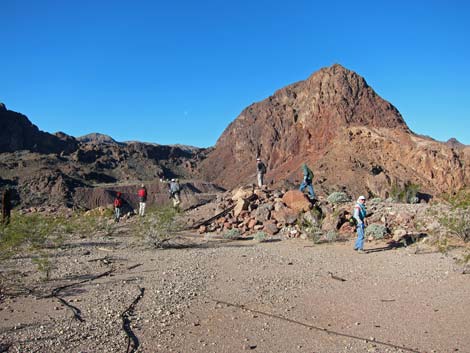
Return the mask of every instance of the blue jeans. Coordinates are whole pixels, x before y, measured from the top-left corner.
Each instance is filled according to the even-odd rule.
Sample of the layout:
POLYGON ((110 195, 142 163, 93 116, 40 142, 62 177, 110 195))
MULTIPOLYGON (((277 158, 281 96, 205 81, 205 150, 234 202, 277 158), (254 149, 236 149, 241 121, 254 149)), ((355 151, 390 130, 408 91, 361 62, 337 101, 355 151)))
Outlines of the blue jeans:
POLYGON ((356 228, 357 230, 357 240, 356 240, 354 248, 357 249, 363 249, 364 239, 364 234, 365 226, 363 222, 362 224, 358 224, 356 228))
POLYGON ((301 184, 299 189, 302 193, 307 186, 307 188, 311 199, 315 198, 315 195, 312 183, 310 181, 310 183, 304 180, 301 184))

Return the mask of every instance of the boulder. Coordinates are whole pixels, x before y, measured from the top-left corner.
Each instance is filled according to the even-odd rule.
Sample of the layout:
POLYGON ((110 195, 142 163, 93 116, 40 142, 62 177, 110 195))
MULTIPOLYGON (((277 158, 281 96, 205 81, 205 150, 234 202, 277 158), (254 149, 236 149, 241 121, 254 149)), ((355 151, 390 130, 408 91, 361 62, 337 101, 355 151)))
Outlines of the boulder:
POLYGON ((298 190, 291 190, 287 192, 283 196, 282 200, 287 206, 296 212, 307 211, 312 207, 312 205, 310 201, 303 193, 298 190))
POLYGON ((282 223, 290 225, 295 223, 297 219, 297 213, 293 210, 289 208, 285 207, 284 208, 279 210, 280 211, 272 211, 271 213, 271 217, 275 220, 282 223))

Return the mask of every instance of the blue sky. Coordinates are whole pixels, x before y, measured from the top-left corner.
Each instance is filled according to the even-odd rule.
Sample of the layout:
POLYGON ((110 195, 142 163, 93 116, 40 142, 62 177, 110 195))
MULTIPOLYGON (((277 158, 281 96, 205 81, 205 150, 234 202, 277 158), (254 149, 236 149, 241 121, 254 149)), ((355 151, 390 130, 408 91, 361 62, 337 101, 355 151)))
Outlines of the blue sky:
POLYGON ((42 0, 2 0, 0 15, 1 70, 0 81, 0 99, 10 109, 23 113, 42 130, 50 132, 62 131, 74 136, 95 132, 107 134, 120 141, 135 140, 167 144, 180 143, 204 147, 213 145, 226 127, 249 104, 262 100, 281 87, 303 79, 323 67, 338 63, 362 75, 377 93, 397 107, 412 130, 442 140, 454 137, 466 144, 470 144, 470 1, 376 1, 198 1, 42 0))

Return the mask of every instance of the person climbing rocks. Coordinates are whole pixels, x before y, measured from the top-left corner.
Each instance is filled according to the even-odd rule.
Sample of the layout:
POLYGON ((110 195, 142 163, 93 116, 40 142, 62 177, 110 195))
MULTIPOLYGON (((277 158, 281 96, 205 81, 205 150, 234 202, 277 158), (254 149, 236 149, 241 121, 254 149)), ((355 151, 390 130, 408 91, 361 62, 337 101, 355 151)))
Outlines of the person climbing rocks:
POLYGON ((264 176, 266 173, 266 167, 264 163, 262 162, 260 158, 257 158, 257 178, 258 186, 261 188, 264 184, 264 176))
POLYGON ((313 181, 314 174, 313 173, 308 166, 304 163, 302 166, 303 180, 299 188, 299 189, 302 193, 306 187, 307 188, 309 193, 310 199, 313 200, 315 199, 315 195, 312 183, 313 181))
POLYGON ((145 211, 147 198, 147 191, 144 184, 141 184, 141 186, 139 190, 138 189, 139 205, 139 216, 143 217, 145 215, 145 211))
POLYGON ((116 196, 114 200, 115 221, 115 222, 119 222, 121 215, 121 210, 123 203, 122 196, 121 192, 117 192, 116 196))
POLYGON ((365 218, 367 214, 365 203, 367 199, 362 195, 358 197, 358 198, 353 211, 353 216, 356 221, 356 225, 357 237, 354 247, 354 249, 360 253, 364 253, 363 245, 364 245, 365 222, 365 218))

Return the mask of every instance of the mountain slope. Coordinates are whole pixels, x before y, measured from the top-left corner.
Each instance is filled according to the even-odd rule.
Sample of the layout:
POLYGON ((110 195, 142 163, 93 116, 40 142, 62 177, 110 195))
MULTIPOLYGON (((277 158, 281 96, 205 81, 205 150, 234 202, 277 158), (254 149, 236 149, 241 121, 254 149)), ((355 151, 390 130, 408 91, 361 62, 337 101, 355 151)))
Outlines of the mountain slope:
POLYGON ((463 150, 458 151, 442 143, 420 137, 411 132, 400 113, 394 106, 377 95, 361 76, 337 64, 330 67, 321 69, 304 81, 298 82, 281 89, 265 100, 247 107, 224 131, 213 150, 201 166, 201 172, 207 178, 227 187, 232 187, 241 183, 254 182, 255 160, 258 155, 266 161, 269 169, 266 179, 277 183, 286 180, 295 182, 301 178, 300 165, 304 162, 309 163, 317 175, 315 183, 326 192, 344 188, 353 194, 362 192, 385 197, 394 184, 402 185, 411 182, 418 183, 424 191, 434 194, 468 185, 468 154, 463 150))

